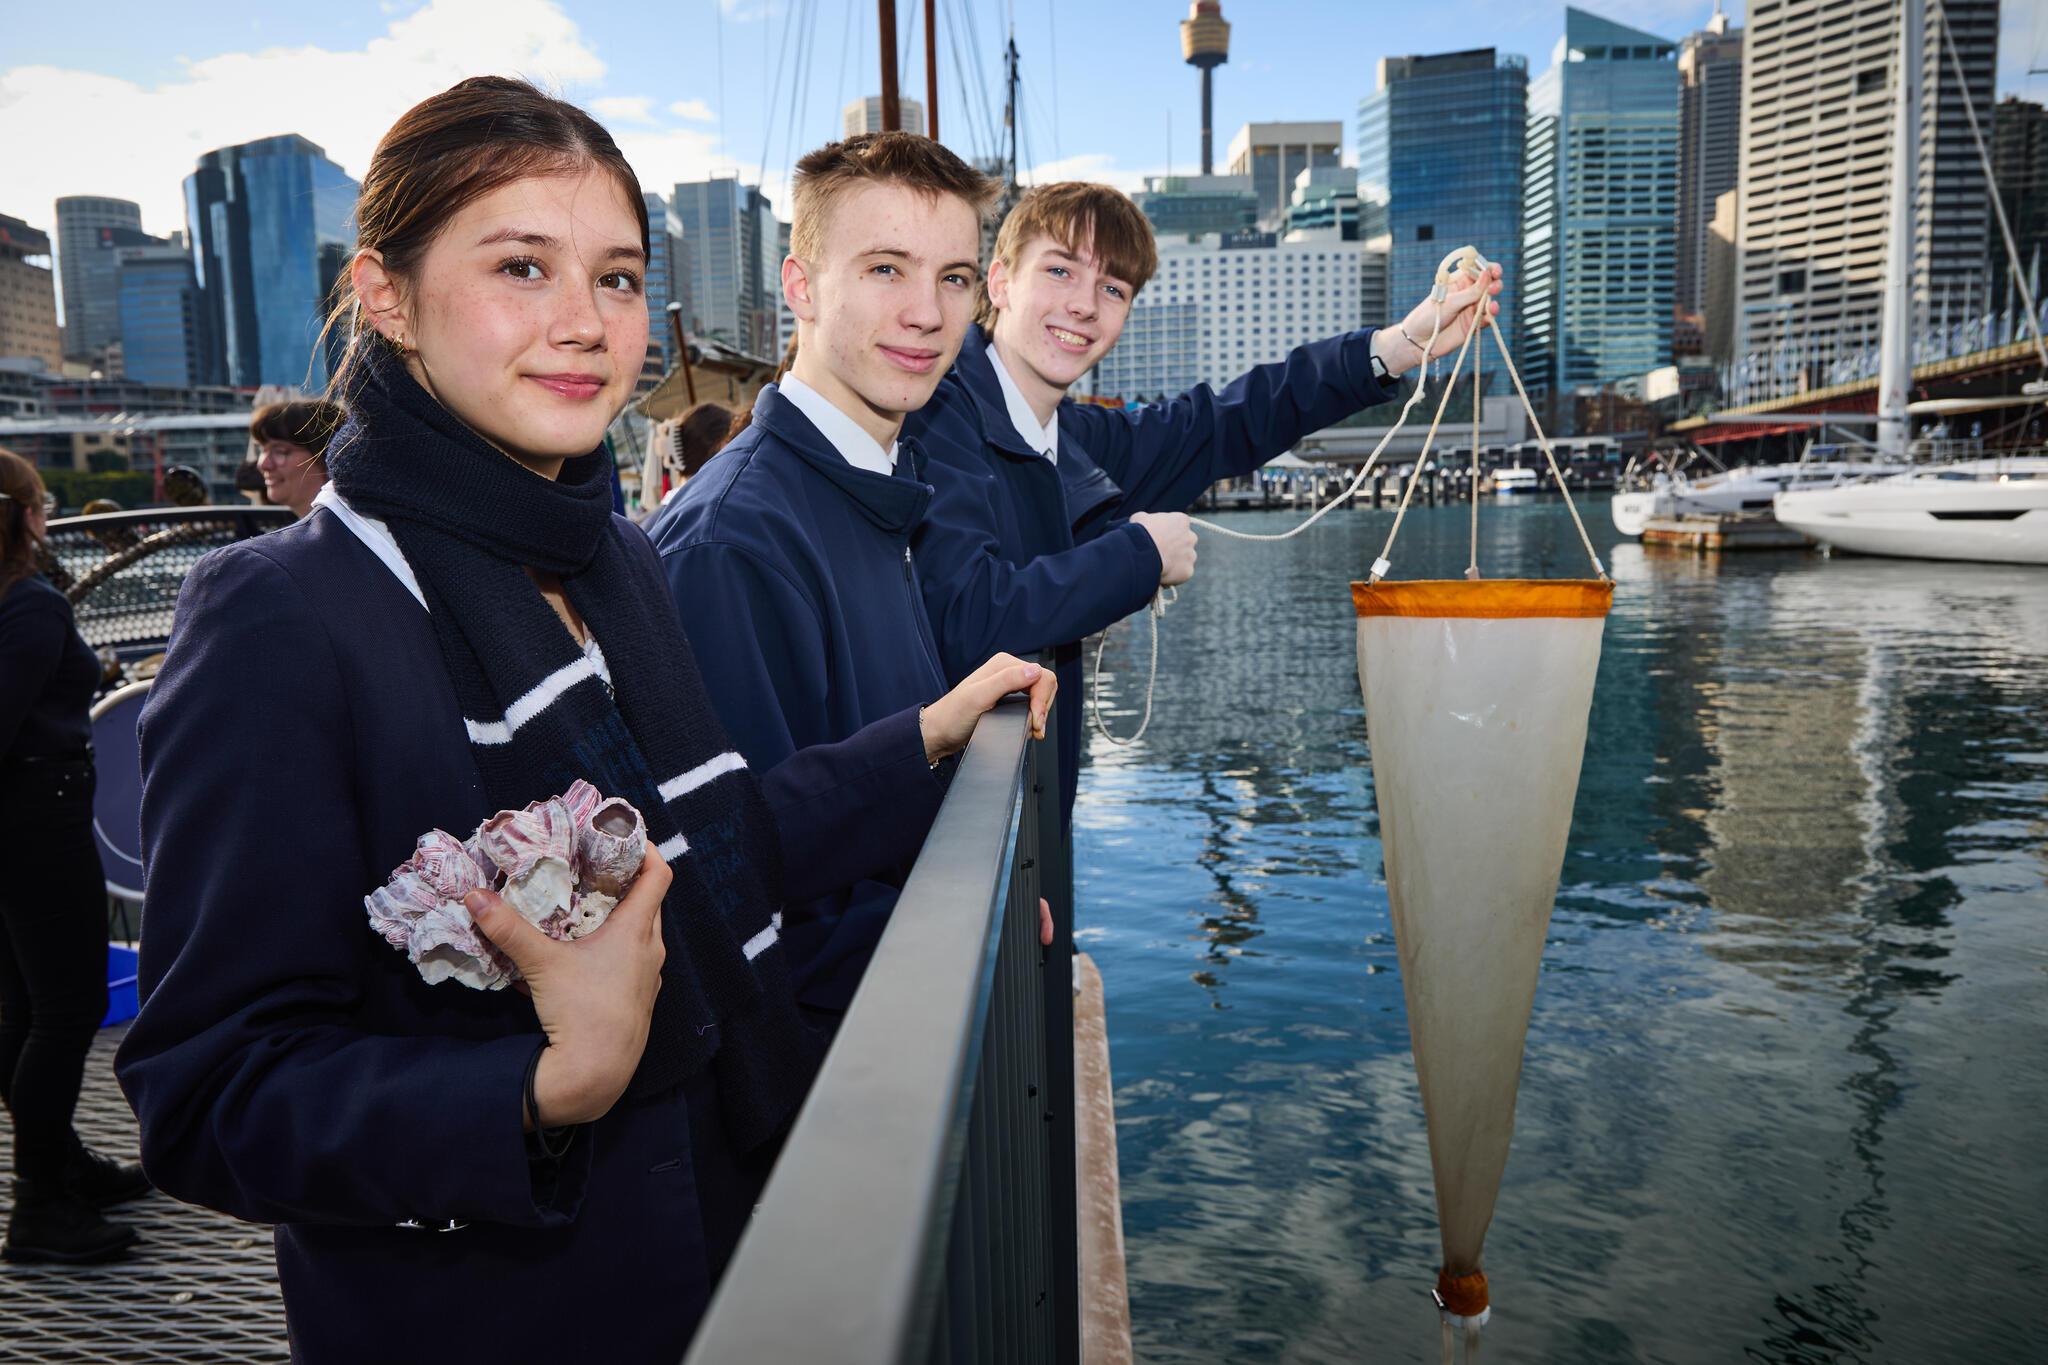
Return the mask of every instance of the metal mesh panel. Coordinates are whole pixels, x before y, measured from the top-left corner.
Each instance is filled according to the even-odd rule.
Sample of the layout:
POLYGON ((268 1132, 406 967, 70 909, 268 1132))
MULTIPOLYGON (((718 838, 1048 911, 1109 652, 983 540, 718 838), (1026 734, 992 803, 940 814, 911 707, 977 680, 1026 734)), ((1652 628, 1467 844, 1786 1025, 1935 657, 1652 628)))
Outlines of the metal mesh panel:
MULTIPOLYGON (((289 1359, 270 1230, 153 1194, 111 1212, 111 1216, 138 1227, 143 1241, 126 1260, 99 1267, 57 1267, 0 1262, 0 1363, 150 1365, 156 1362, 274 1362, 289 1359)), ((90 1057, 76 1122, 83 1139, 106 1153, 132 1157, 137 1149, 137 1124, 113 1077, 112 1057, 126 1026, 101 1030, 90 1057)), ((0 1179, 11 1179, 11 1133, 0 1111, 0 1179)))
POLYGON ((291 513, 285 508, 170 508, 62 519, 50 522, 44 572, 73 602, 80 634, 95 648, 110 648, 123 658, 160 649, 169 636, 177 594, 186 573, 201 556, 217 547, 291 523, 291 513))

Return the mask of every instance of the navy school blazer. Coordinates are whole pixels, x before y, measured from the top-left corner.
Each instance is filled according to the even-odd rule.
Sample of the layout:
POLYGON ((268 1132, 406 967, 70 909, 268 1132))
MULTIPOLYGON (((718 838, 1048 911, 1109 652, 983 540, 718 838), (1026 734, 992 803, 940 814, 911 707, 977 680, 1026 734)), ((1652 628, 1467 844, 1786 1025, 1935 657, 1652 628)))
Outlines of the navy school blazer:
POLYGON ((1083 723, 1081 640, 1142 608, 1157 589, 1161 563, 1149 535, 1127 520, 1135 512, 1183 511, 1218 479, 1250 473, 1314 431, 1394 396, 1375 381, 1370 361, 1371 328, 1297 347, 1282 361, 1253 368, 1219 393, 1204 384, 1168 401, 1128 410, 1063 399, 1058 409, 1059 441, 1056 466, 1034 451, 1017 433, 989 355, 989 334, 977 325, 930 403, 905 422, 927 453, 934 498, 913 543, 924 570, 922 584, 948 676, 956 681, 998 650, 1027 656, 1052 648, 1057 666, 1063 809, 1072 814, 1083 723))
MULTIPOLYGON (((140 965, 144 1005, 117 1055, 118 1076, 141 1122, 144 1165, 155 1184, 177 1198, 273 1225, 295 1359, 358 1363, 368 1359, 673 1361, 681 1357, 736 1228, 713 1226, 736 1178, 706 1074, 649 1104, 621 1105, 577 1133, 560 1163, 530 1162, 521 1126, 523 1074, 543 1035, 524 995, 423 983, 411 963, 370 930, 362 900, 433 826, 464 834, 490 813, 430 618, 396 578, 332 513, 321 508, 295 526, 207 555, 182 586, 170 651, 141 719, 147 920, 140 965)), ((874 812, 917 805, 929 780, 913 711, 761 775, 785 847, 789 894, 810 897, 916 852, 901 824, 874 812)), ((652 550, 631 523, 615 518, 651 593, 665 591, 652 550)))
MULTIPOLYGON (((935 701, 949 689, 926 611, 911 540, 931 497, 915 442, 901 441, 894 476, 852 467, 802 412, 770 384, 757 397, 751 422, 647 524, 711 699, 740 752, 757 768, 771 766, 802 746, 840 741, 879 718, 935 701)), ((849 889, 788 910, 783 936, 801 1001, 838 1011, 849 1003, 908 874, 908 862, 849 889)), ((932 817, 918 808, 890 811, 922 840, 932 817)), ((934 812, 948 769, 929 773, 934 812)))

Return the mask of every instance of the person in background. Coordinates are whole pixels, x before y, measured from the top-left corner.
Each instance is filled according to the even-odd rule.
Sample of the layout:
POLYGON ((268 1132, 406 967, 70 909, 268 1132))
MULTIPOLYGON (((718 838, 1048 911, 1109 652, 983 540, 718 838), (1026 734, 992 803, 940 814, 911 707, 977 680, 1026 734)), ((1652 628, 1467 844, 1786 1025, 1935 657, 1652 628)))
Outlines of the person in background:
POLYGON ((315 399, 301 399, 270 404, 256 410, 251 420, 251 435, 260 448, 256 464, 268 502, 288 507, 296 518, 305 518, 329 476, 325 458, 328 444, 342 420, 342 411, 333 403, 315 399))
POLYGON ((106 893, 92 826, 95 777, 88 710, 102 665, 75 627, 71 605, 34 570, 35 550, 45 533, 44 487, 33 465, 12 451, 0 450, 0 821, 13 851, 0 884, 0 1098, 12 1120, 14 1182, 1 1256, 17 1262, 95 1263, 123 1256, 138 1240, 134 1228, 105 1218, 101 1210, 149 1191, 140 1166, 118 1162, 83 1145, 72 1124, 87 1055, 108 1004, 106 893))
POLYGON ((680 477, 684 481, 696 475, 710 459, 722 449, 732 433, 734 413, 722 404, 705 400, 688 409, 678 421, 674 430, 674 454, 680 477))

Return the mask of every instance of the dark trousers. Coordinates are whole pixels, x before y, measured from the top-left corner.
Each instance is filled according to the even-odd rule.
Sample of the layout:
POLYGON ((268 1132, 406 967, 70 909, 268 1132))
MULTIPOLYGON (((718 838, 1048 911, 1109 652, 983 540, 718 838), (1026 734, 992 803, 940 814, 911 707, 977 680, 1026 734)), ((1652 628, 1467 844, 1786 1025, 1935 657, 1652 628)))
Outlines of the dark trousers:
POLYGON ((0 878, 0 1099, 13 1119, 15 1173, 30 1179, 54 1178, 77 1143, 72 1123, 88 1051, 107 1008, 106 962, 108 941, 104 879, 92 832, 93 768, 89 758, 73 762, 0 765, 0 851, 7 871, 0 878))

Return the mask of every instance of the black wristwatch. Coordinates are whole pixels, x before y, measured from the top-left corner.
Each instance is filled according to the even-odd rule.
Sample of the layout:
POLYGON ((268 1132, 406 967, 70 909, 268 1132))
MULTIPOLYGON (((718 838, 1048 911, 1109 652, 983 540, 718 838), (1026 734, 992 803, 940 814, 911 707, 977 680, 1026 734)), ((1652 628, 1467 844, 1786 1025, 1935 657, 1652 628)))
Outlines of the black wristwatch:
POLYGON ((1384 388, 1392 388, 1397 381, 1376 351, 1369 351, 1370 365, 1372 374, 1376 382, 1384 388))

